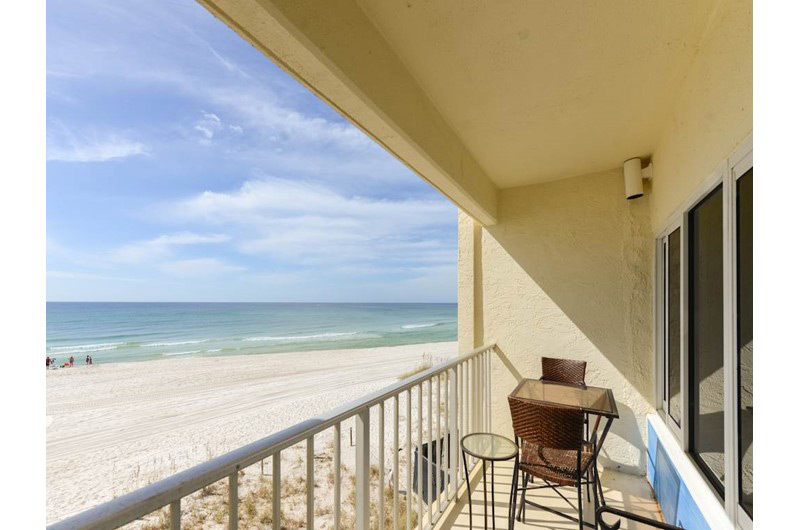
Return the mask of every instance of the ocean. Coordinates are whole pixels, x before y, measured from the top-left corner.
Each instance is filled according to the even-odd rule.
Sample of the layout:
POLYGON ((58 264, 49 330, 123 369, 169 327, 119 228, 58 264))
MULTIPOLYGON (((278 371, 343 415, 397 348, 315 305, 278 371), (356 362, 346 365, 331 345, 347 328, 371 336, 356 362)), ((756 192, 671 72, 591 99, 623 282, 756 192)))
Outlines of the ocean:
POLYGON ((55 357, 59 366, 72 354, 81 365, 87 355, 91 355, 95 363, 124 362, 184 356, 210 356, 360 348, 452 341, 457 340, 457 304, 341 304, 319 303, 119 303, 47 302, 47 355, 55 357))

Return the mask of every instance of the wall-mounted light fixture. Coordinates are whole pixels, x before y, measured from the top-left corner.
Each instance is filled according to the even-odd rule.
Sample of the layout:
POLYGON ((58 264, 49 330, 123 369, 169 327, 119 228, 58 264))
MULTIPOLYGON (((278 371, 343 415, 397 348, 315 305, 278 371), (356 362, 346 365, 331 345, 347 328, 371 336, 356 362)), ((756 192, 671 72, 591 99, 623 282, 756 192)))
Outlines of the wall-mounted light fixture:
POLYGON ((626 196, 627 200, 637 199, 643 195, 643 186, 642 179, 650 179, 652 176, 652 163, 642 169, 642 163, 640 158, 633 158, 624 162, 623 166, 625 186, 626 196))

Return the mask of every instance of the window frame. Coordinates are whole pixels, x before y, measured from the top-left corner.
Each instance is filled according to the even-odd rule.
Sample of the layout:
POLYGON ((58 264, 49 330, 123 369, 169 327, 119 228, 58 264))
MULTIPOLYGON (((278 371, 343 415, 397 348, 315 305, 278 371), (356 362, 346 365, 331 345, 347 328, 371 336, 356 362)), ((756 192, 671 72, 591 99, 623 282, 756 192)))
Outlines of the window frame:
POLYGON ((693 191, 657 231, 654 243, 654 331, 654 365, 656 370, 654 393, 657 412, 673 434, 710 489, 725 508, 729 518, 742 530, 752 530, 752 520, 739 504, 738 376, 738 354, 736 350, 738 322, 737 304, 736 181, 753 167, 753 144, 751 133, 693 191), (689 452, 692 423, 689 396, 689 291, 688 287, 689 271, 689 212, 722 184, 723 215, 723 306, 724 440, 724 499, 689 452), (681 343, 680 347, 681 425, 677 424, 669 414, 668 389, 667 328, 665 324, 667 295, 667 238, 677 228, 681 229, 680 238, 680 306, 681 343))
POLYGON ((678 439, 683 443, 682 425, 686 425, 685 416, 686 412, 683 391, 686 366, 684 359, 684 321, 683 300, 684 284, 685 278, 683 265, 684 259, 684 232, 681 219, 674 219, 656 240, 656 275, 657 281, 656 298, 656 313, 657 323, 656 328, 658 378, 657 376, 656 400, 661 417, 678 439), (679 249, 681 266, 679 278, 680 286, 680 320, 679 325, 681 329, 679 352, 680 360, 681 406, 681 421, 679 425, 669 413, 668 354, 667 342, 669 331, 665 324, 668 318, 668 268, 667 264, 669 243, 667 238, 677 229, 681 230, 679 249))
POLYGON ((737 207, 736 184, 739 178, 746 174, 753 166, 753 159, 752 142, 743 149, 741 148, 730 159, 729 168, 729 204, 730 218, 729 243, 731 251, 731 266, 730 285, 731 298, 729 339, 732 358, 731 375, 731 430, 726 429, 726 434, 731 437, 730 445, 733 452, 730 464, 730 469, 726 469, 726 473, 730 473, 734 495, 729 496, 733 505, 730 510, 734 512, 737 524, 745 530, 752 530, 753 521, 741 506, 739 497, 740 491, 738 462, 740 449, 739 444, 739 373, 738 330, 739 326, 737 304, 738 297, 737 262, 738 253, 737 238, 738 229, 736 215, 737 207))

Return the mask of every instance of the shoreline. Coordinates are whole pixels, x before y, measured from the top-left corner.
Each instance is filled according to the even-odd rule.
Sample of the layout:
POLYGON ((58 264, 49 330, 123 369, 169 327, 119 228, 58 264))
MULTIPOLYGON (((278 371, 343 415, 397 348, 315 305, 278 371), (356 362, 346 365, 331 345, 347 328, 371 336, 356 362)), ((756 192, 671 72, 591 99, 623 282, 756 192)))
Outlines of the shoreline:
MULTIPOLYGON (((74 353, 75 365, 71 367, 65 367, 59 366, 46 368, 47 373, 64 370, 123 364, 180 360, 217 359, 225 359, 235 357, 271 356, 282 355, 293 355, 316 354, 320 353, 333 354, 337 352, 352 352, 366 350, 432 346, 443 344, 457 343, 457 340, 443 340, 441 341, 430 341, 418 343, 409 343, 380 346, 350 347, 284 351, 243 353, 239 352, 203 352, 197 351, 159 354, 150 358, 139 358, 127 360, 116 359, 112 360, 100 360, 91 365, 85 365, 86 352, 74 353)), ((64 354, 54 355, 47 351, 46 356, 57 359, 60 364, 64 354)), ((67 354, 63 361, 68 361, 69 355, 67 354)))
POLYGON ((430 343, 355 349, 342 349, 299 352, 168 358, 99 364, 47 371, 47 519, 50 523, 264 437, 397 381, 400 375, 421 365, 424 353, 432 357, 434 364, 457 355, 457 342, 430 343))

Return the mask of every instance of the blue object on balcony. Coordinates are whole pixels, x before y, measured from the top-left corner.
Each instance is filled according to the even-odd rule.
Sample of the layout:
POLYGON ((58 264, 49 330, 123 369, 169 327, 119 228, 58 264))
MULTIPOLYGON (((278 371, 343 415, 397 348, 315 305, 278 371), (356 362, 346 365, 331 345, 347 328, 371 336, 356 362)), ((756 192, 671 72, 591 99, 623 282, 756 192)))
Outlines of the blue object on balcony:
POLYGON ((672 524, 691 530, 711 530, 709 525, 663 446, 649 419, 648 422, 648 451, 647 476, 653 488, 656 498, 660 504, 665 521, 672 524))

